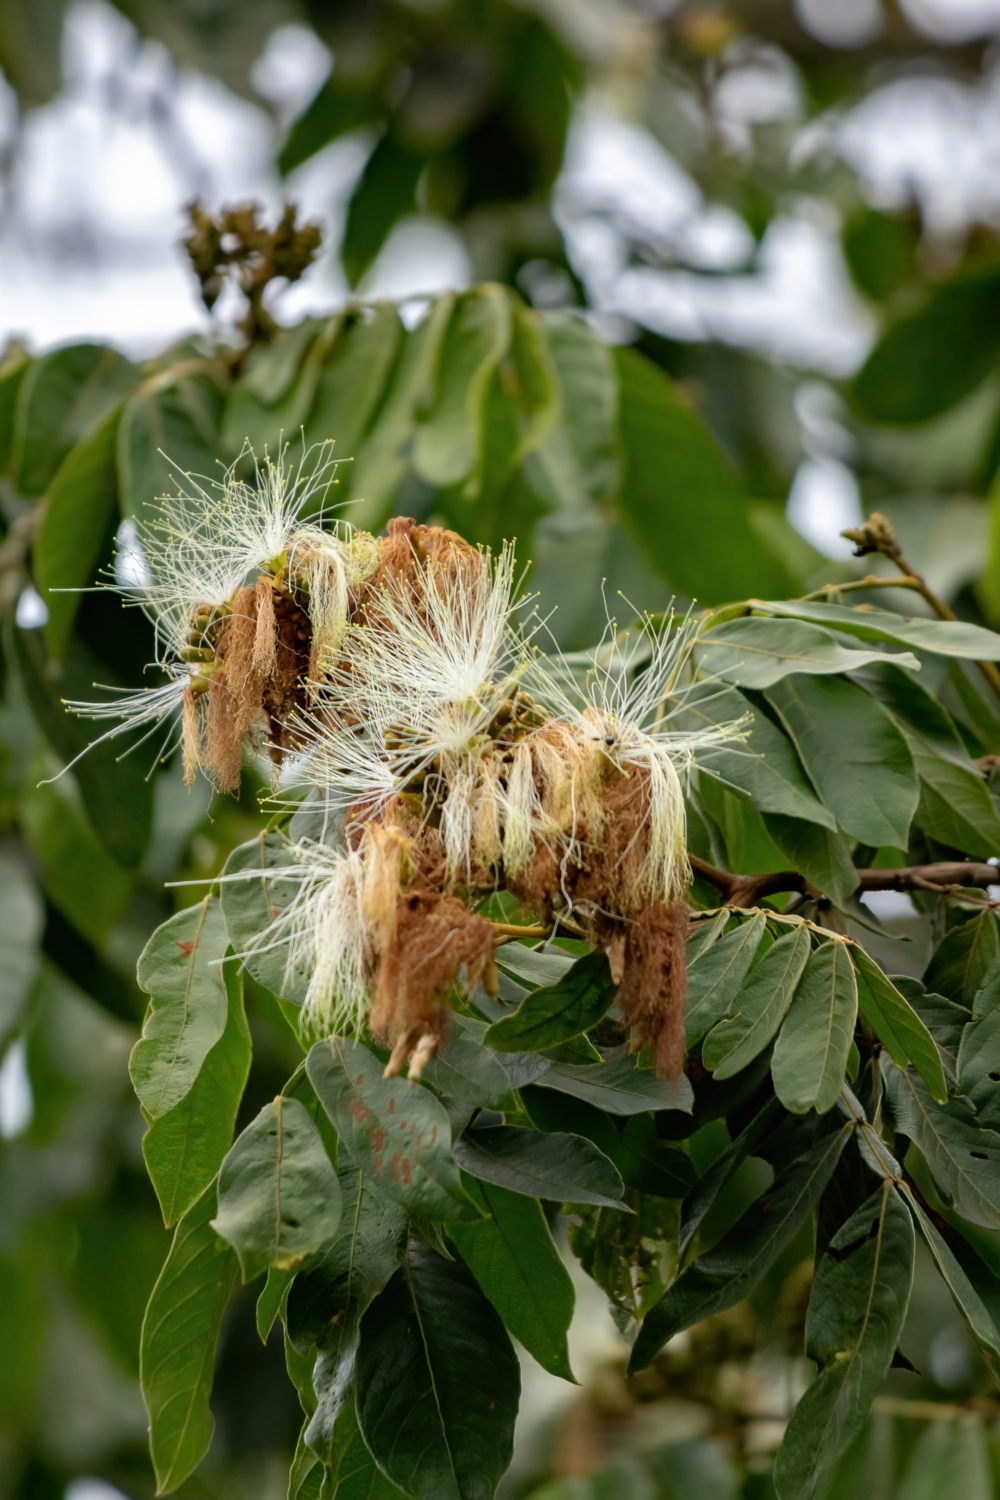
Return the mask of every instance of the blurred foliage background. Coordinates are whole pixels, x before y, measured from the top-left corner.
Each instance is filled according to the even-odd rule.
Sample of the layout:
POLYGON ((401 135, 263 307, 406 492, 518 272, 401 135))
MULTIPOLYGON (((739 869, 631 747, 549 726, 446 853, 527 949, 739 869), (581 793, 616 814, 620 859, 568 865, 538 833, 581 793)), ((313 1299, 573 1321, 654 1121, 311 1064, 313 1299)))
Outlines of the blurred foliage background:
MULTIPOLYGON (((962 618, 1000 626, 1000 535, 991 488, 1000 460, 1000 198, 972 159, 997 86, 995 45, 972 7, 828 0, 664 4, 598 0, 314 0, 121 0, 120 14, 182 74, 192 68, 274 112, 275 165, 293 199, 300 169, 346 140, 358 164, 328 231, 326 311, 290 317, 275 285, 262 298, 282 327, 247 350, 234 330, 240 297, 196 260, 216 320, 149 358, 94 339, 36 351, 13 339, 0 360, 0 586, 4 671, 0 735, 0 1496, 142 1499, 153 1492, 136 1378, 141 1314, 169 1242, 141 1161, 142 1122, 125 1067, 144 1009, 134 964, 151 930, 189 896, 164 882, 211 877, 260 823, 252 778, 237 802, 183 789, 176 762, 147 777, 152 745, 118 764, 108 748, 48 785, 87 738, 59 705, 100 683, 137 683, 154 650, 149 627, 109 595, 48 592, 91 585, 118 537, 118 570, 131 567, 124 521, 170 483, 162 453, 201 473, 302 427, 307 441, 335 437, 349 518, 374 529, 396 512, 443 521, 482 543, 514 535, 563 648, 584 647, 601 631, 601 589, 645 607, 793 594, 861 575, 847 545, 829 539, 872 507, 896 524, 907 557, 962 618), (900 108, 900 122, 953 115, 940 178, 879 191, 850 133, 866 110, 900 108), (387 240, 416 217, 457 233, 473 290, 380 302, 374 278, 387 240), (261 58, 289 28, 314 61, 315 88, 294 116, 255 86, 261 58), (803 233, 830 258, 822 286, 804 277, 797 305, 766 295, 779 247, 803 233), (650 151, 678 172, 682 195, 642 213, 622 190, 650 151), (617 145, 602 193, 582 194, 575 162, 594 118, 617 145), (827 297, 827 342, 806 336, 827 297)), ((749 1305, 681 1337, 654 1370, 630 1383, 600 1296, 580 1281, 579 1392, 532 1374, 507 1496, 764 1497, 783 1419, 806 1379, 800 1339, 805 1296, 793 1256, 749 1305)), ((904 1347, 919 1373, 896 1373, 843 1494, 937 1497, 961 1474, 968 1500, 993 1495, 1000 1463, 990 1432, 997 1410, 957 1317, 927 1275, 918 1283, 904 1347)), ((258 1342, 248 1293, 225 1325, 216 1390, 217 1440, 182 1496, 279 1497, 300 1420, 280 1348, 258 1342)), ((8 184, 34 114, 65 87, 60 48, 68 8, 59 0, 6 0, 0 11, 0 60, 9 88, 8 184)), ((274 1093, 299 1054, 277 1006, 247 980, 254 1059, 240 1126, 274 1093)), ((766 1184, 750 1161, 726 1212, 732 1217, 766 1184)), ((976 698, 952 685, 957 712, 976 722, 976 698)), ((897 931, 918 922, 903 900, 897 931)))

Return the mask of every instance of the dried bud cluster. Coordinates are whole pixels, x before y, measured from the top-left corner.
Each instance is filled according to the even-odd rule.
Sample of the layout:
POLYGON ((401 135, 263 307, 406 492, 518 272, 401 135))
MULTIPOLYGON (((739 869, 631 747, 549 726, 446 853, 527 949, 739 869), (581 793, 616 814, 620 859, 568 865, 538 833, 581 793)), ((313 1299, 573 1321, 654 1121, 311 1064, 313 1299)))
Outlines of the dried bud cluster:
POLYGON ((398 517, 381 539, 302 521, 303 506, 316 485, 287 477, 280 463, 265 466, 254 489, 234 481, 165 504, 158 532, 141 537, 151 578, 140 595, 167 644, 168 687, 106 707, 74 706, 95 715, 117 713, 129 724, 178 713, 187 776, 200 766, 220 791, 237 787, 244 747, 266 748, 276 768, 291 756, 284 779, 319 796, 338 841, 290 841, 281 877, 296 893, 252 946, 286 945, 289 967, 310 973, 303 1024, 315 1034, 365 1025, 391 1050, 390 1072, 408 1064, 413 1079, 444 1036, 450 999, 459 985, 495 987, 496 927, 479 910, 491 894, 506 889, 548 929, 567 921, 606 951, 635 1046, 652 1043, 658 1072, 675 1077, 683 1063, 687 860, 682 776, 697 750, 734 730, 689 734, 670 728, 679 674, 687 661, 690 630, 646 627, 623 649, 617 636, 599 655, 581 693, 566 687, 513 624, 514 574, 510 549, 493 559, 448 530, 398 517))

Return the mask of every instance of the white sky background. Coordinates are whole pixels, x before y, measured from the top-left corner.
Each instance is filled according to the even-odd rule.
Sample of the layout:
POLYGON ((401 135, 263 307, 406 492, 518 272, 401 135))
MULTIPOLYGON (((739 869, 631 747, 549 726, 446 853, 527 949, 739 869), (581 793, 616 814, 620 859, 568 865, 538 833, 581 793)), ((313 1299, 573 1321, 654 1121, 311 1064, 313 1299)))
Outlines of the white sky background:
MULTIPOLYGON (((281 184, 272 165, 278 128, 267 113, 192 70, 177 71, 160 45, 141 42, 128 22, 100 0, 80 0, 70 11, 64 39, 64 87, 53 103, 29 114, 15 143, 13 98, 0 76, 0 160, 7 148, 9 167, 0 179, 0 343, 19 335, 35 350, 83 338, 110 339, 136 358, 151 354, 185 332, 210 326, 179 246, 185 201, 198 194, 211 206, 257 198, 276 211, 286 194, 337 243, 346 202, 371 142, 363 132, 334 143, 281 184)), ((787 204, 756 249, 746 224, 730 209, 711 203, 648 131, 590 104, 577 115, 555 201, 571 257, 610 336, 622 336, 635 323, 677 339, 713 339, 758 350, 811 376, 845 377, 860 365, 874 336, 870 316, 853 291, 840 256, 836 220, 828 204, 807 197, 787 204), (666 267, 633 257, 637 242, 653 248, 666 267)), ((857 172, 870 202, 890 208, 917 196, 933 230, 943 238, 959 233, 974 213, 1000 227, 1000 68, 978 85, 915 78, 885 85, 847 116, 829 116, 799 132, 793 152, 841 157, 857 172)), ((367 281, 365 294, 395 297, 468 284, 469 267, 459 239, 446 225, 416 218, 397 228, 367 281)), ((801 105, 795 73, 778 54, 759 54, 726 76, 714 102, 731 149, 745 149, 755 123, 800 121, 801 105)), ((846 456, 819 445, 803 423, 808 458, 792 491, 789 518, 824 551, 860 512, 846 456)), ((285 120, 301 111, 324 78, 329 56, 309 31, 288 26, 273 36, 252 81, 285 120)), ((1000 27, 1000 0, 905 0, 910 21, 935 39, 954 41, 1000 27)), ((876 35, 883 21, 879 0, 794 0, 799 17, 830 45, 855 45, 876 35)), ((280 295, 275 311, 285 321, 335 308, 349 292, 334 256, 329 251, 301 282, 280 295)), ((588 0, 548 0, 557 10, 588 0)))

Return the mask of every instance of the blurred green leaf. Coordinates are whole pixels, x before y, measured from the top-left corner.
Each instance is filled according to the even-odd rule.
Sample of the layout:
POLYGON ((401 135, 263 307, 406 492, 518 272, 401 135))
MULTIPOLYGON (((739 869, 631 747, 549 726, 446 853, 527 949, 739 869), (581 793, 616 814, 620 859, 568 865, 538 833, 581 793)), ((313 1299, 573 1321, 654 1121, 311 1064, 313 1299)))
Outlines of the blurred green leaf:
POLYGON ((460 1261, 449 1261, 415 1241, 404 1266, 363 1315, 357 1361, 357 1415, 365 1443, 385 1473, 416 1500, 464 1500, 492 1495, 511 1458, 520 1387, 519 1363, 501 1319, 460 1261))
POLYGON ((97 838, 83 812, 74 784, 65 778, 53 783, 44 783, 26 790, 20 804, 20 820, 23 832, 40 865, 44 888, 51 901, 80 933, 100 948, 127 908, 134 889, 134 879, 116 863, 97 838))
POLYGON ((857 889, 859 881, 852 856, 850 843, 842 833, 832 831, 815 823, 768 812, 763 816, 768 833, 790 866, 800 872, 813 885, 836 904, 843 905, 857 889))
POLYGON ((1000 955, 1000 928, 996 914, 991 909, 985 909, 977 915, 951 929, 934 952, 924 976, 926 987, 970 1008, 990 969, 1000 955))
POLYGON ((390 131, 378 141, 368 159, 350 201, 340 253, 345 272, 351 285, 356 286, 379 252, 396 220, 416 207, 416 192, 419 179, 427 163, 427 156, 400 143, 390 131))
POLYGON ((560 388, 559 421, 524 461, 529 482, 551 509, 575 513, 590 507, 607 508, 617 492, 620 470, 617 435, 618 383, 612 352, 590 332, 583 320, 555 312, 544 317, 545 336, 560 388))
POLYGON ((294 122, 278 157, 278 168, 282 175, 287 175, 333 140, 345 133, 376 122, 380 116, 383 106, 380 90, 370 85, 366 79, 357 82, 349 78, 345 85, 339 77, 330 76, 305 110, 294 122))
POLYGON ((184 361, 147 380, 126 402, 118 432, 119 498, 123 516, 142 519, 159 496, 177 494, 182 474, 191 473, 213 479, 221 478, 222 469, 219 460, 219 431, 223 415, 223 392, 210 375, 200 373, 198 367, 207 367, 207 361, 184 361))
POLYGON ((469 1179, 465 1184, 467 1193, 487 1217, 475 1223, 450 1225, 448 1232, 480 1286, 503 1319, 505 1326, 549 1373, 573 1382, 566 1337, 576 1301, 572 1281, 555 1247, 540 1204, 496 1184, 469 1179))
POLYGON ((213 1379, 215 1349, 223 1316, 237 1273, 236 1255, 212 1229, 210 1221, 216 1210, 215 1185, 209 1187, 179 1222, 168 1256, 151 1297, 143 1325, 141 1356, 141 1386, 150 1419, 150 1445, 159 1494, 167 1494, 179 1487, 197 1466, 208 1447, 215 1426, 209 1403, 213 1379))
POLYGON ((45 922, 44 907, 28 868, 6 851, 0 851, 0 951, 4 956, 0 971, 0 1046, 19 1024, 26 1004, 39 971, 39 945, 45 922))
POLYGON ((430 485, 443 488, 464 482, 467 495, 478 494, 483 453, 485 400, 490 376, 510 349, 512 330, 512 305, 507 291, 499 286, 487 285, 460 296, 441 349, 438 399, 417 431, 413 457, 415 472, 430 485))
POLYGON ((818 1269, 809 1302, 806 1324, 806 1350, 819 1366, 819 1372, 794 1411, 775 1462, 775 1485, 779 1500, 796 1500, 812 1491, 818 1479, 861 1430, 892 1361, 907 1310, 913 1278, 914 1238, 911 1218, 891 1183, 886 1181, 834 1235, 818 1269))
POLYGON ((917 1226, 922 1235, 934 1261, 970 1331, 986 1355, 1000 1360, 1000 1333, 992 1316, 945 1239, 937 1230, 910 1187, 904 1183, 901 1188, 917 1226))
POLYGON ((12 478, 20 495, 43 495, 70 449, 82 437, 101 424, 138 380, 138 371, 122 354, 104 345, 86 343, 64 347, 31 362, 20 390, 15 418, 11 458, 12 478))
POLYGON ((790 675, 838 674, 858 669, 873 661, 889 661, 916 671, 917 659, 908 653, 889 653, 873 648, 853 647, 830 631, 805 621, 752 616, 726 621, 708 628, 699 636, 694 655, 701 670, 745 688, 766 689, 790 675))
POLYGON ((917 275, 919 270, 918 253, 920 238, 920 228, 916 213, 909 216, 891 215, 865 206, 853 213, 846 221, 843 228, 843 243, 846 260, 855 283, 864 294, 876 302, 882 302, 917 275))
MULTIPOLYGON (((334 457, 348 465, 336 476, 342 499, 360 496, 355 487, 356 459, 382 401, 406 335, 395 306, 381 302, 367 316, 361 315, 340 333, 330 356, 319 374, 315 397, 305 427, 306 442, 335 440, 334 457)), ((345 518, 354 519, 350 509, 345 518)))

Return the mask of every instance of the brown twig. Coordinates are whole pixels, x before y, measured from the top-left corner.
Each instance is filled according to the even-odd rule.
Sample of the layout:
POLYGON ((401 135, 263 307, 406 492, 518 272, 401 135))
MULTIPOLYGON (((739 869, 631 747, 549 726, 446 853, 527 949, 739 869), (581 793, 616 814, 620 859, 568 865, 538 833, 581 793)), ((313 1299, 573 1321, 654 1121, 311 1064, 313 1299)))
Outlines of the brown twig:
MULTIPOLYGON (((915 588, 941 620, 953 622, 958 618, 948 605, 935 594, 924 578, 909 565, 903 557, 890 522, 878 512, 872 512, 862 528, 851 528, 841 532, 842 536, 855 543, 855 556, 863 556, 873 553, 880 553, 888 557, 906 577, 906 586, 915 588)), ((1000 672, 994 662, 976 661, 977 666, 996 696, 1000 700, 1000 672)))
MULTIPOLYGON (((858 891, 922 891, 948 895, 957 894, 967 888, 985 888, 1000 883, 1000 868, 985 863, 953 861, 918 866, 884 869, 857 869, 858 891)), ((736 874, 718 868, 690 853, 689 862, 694 873, 714 887, 723 896, 725 905, 736 907, 753 907, 767 896, 789 892, 803 894, 815 898, 820 894, 800 872, 792 870, 754 874, 736 874)))

